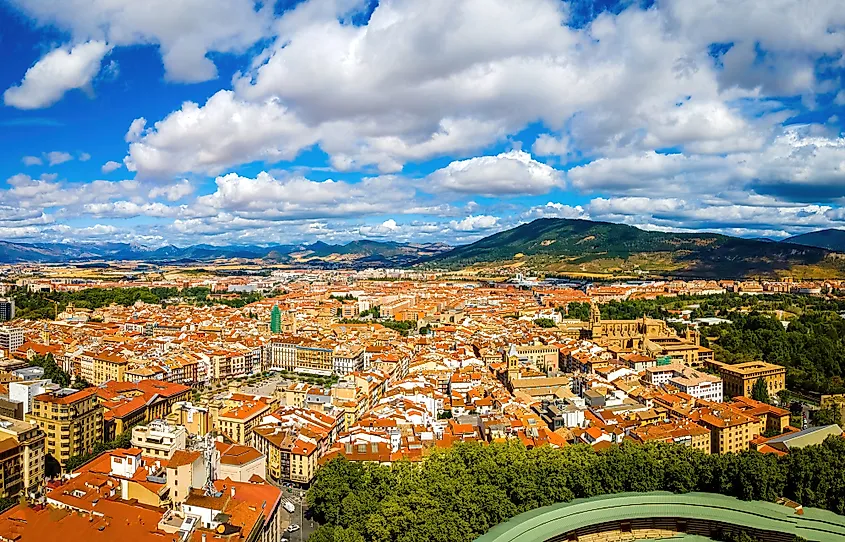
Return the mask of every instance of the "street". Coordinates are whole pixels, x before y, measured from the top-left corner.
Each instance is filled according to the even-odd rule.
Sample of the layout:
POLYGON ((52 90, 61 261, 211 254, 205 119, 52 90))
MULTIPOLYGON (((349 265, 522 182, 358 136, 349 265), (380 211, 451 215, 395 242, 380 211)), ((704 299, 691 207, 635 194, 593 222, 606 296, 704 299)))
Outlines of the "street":
POLYGON ((289 542, 305 542, 319 525, 304 517, 304 510, 301 505, 301 501, 304 501, 304 490, 281 487, 283 494, 282 496, 283 502, 290 502, 296 507, 293 513, 289 513, 286 509, 282 508, 282 511, 291 524, 296 524, 300 525, 301 529, 293 533, 287 532, 283 534, 283 537, 288 539, 289 542))

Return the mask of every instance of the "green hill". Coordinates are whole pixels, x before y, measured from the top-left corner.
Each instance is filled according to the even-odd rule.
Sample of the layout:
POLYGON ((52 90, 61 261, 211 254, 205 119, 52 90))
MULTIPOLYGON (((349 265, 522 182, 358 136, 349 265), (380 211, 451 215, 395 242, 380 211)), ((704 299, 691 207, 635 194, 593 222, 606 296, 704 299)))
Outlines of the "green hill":
POLYGON ((845 230, 835 229, 825 229, 817 231, 786 238, 783 242, 827 249, 839 252, 845 252, 845 230))
POLYGON ((844 266, 826 250, 787 243, 774 243, 710 233, 671 233, 647 231, 626 225, 584 220, 558 219, 538 219, 433 257, 430 262, 435 265, 457 268, 483 264, 523 262, 536 271, 568 273, 603 273, 618 274, 640 270, 656 273, 686 276, 717 277, 770 276, 781 274, 795 274, 799 276, 841 276, 844 266))

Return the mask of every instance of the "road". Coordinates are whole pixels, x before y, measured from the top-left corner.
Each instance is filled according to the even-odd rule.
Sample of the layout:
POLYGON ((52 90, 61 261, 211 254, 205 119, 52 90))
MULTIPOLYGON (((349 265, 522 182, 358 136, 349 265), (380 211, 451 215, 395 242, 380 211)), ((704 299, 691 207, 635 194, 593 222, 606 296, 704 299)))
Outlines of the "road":
POLYGON ((301 529, 292 533, 286 533, 282 536, 292 542, 305 542, 318 527, 316 523, 304 517, 304 511, 301 507, 300 502, 304 500, 304 491, 299 489, 293 489, 281 487, 283 494, 282 496, 283 502, 291 502, 296 507, 294 513, 290 513, 282 507, 282 512, 287 515, 284 517, 289 520, 291 524, 296 524, 300 525, 301 529))

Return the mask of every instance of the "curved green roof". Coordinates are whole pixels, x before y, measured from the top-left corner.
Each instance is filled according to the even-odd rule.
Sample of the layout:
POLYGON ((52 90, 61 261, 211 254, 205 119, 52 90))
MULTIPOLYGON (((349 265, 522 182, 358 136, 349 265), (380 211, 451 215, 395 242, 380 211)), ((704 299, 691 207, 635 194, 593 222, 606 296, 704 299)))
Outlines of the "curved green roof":
POLYGON ((791 508, 773 503, 758 501, 744 501, 718 494, 702 493, 677 494, 666 492, 623 493, 576 500, 540 508, 524 513, 498 525, 475 542, 538 542, 576 529, 607 522, 653 518, 675 518, 704 520, 739 526, 750 529, 788 533, 811 541, 826 542, 845 542, 845 517, 820 509, 804 508, 801 516, 791 508))

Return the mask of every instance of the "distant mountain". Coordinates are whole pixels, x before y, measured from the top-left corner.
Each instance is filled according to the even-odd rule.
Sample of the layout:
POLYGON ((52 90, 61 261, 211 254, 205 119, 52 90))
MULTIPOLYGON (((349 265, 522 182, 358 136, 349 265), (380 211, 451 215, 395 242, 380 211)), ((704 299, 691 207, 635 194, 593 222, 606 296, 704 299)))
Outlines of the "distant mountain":
POLYGON ((683 276, 720 277, 785 274, 800 271, 806 275, 840 276, 844 266, 826 250, 787 243, 774 243, 710 233, 671 233, 647 231, 623 224, 565 219, 539 219, 429 258, 428 263, 436 266, 463 267, 479 264, 519 264, 550 273, 581 274, 631 273, 640 271, 683 276))
POLYGON ((314 265, 340 263, 373 265, 407 265, 450 249, 449 245, 435 244, 408 244, 362 240, 342 245, 331 245, 320 242, 305 246, 299 245, 271 245, 267 246, 247 245, 218 246, 203 244, 181 247, 170 245, 155 249, 127 243, 82 243, 78 244, 46 243, 29 244, 0 241, 0 263, 19 263, 23 262, 52 263, 101 261, 187 262, 237 258, 242 259, 263 259, 275 262, 309 263, 314 265))
POLYGON ((783 240, 782 242, 815 247, 822 248, 839 252, 845 252, 845 230, 835 229, 825 229, 817 231, 798 235, 783 240))
POLYGON ((386 265, 399 266, 410 265, 419 261, 442 253, 453 248, 442 243, 412 244, 366 240, 358 240, 342 245, 333 245, 322 242, 318 242, 304 246, 299 250, 292 251, 289 255, 292 262, 314 263, 316 261, 341 265, 347 263, 367 264, 371 266, 386 265))

